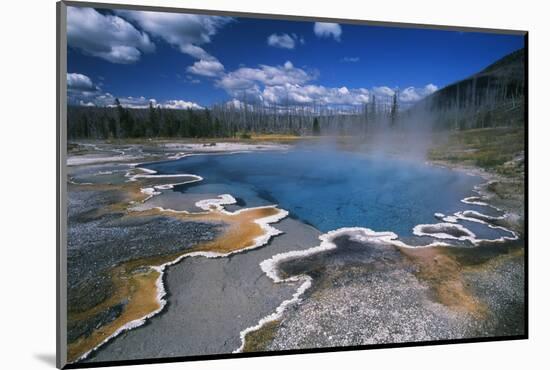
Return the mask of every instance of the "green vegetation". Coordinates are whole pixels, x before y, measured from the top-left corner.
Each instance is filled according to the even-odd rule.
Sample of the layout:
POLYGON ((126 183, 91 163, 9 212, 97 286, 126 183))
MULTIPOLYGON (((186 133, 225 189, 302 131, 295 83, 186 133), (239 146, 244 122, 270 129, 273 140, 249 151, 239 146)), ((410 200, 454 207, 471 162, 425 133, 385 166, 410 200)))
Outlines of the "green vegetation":
POLYGON ((476 129, 452 132, 444 143, 428 152, 430 159, 450 162, 460 164, 473 165, 504 175, 514 177, 523 176, 524 136, 524 128, 510 127, 505 128, 498 128, 476 129))
POLYGON ((245 340, 245 344, 243 352, 258 352, 265 351, 267 345, 273 340, 281 320, 275 320, 269 322, 256 331, 251 332, 247 334, 245 340))
POLYGON ((523 127, 508 127, 504 128, 498 128, 476 129, 452 132, 445 141, 441 138, 441 145, 429 151, 429 159, 449 164, 479 167, 497 176, 490 176, 491 181, 487 186, 488 192, 495 195, 491 202, 504 209, 511 210, 518 215, 519 219, 509 220, 505 226, 513 229, 520 233, 524 233, 524 181, 525 171, 524 146, 525 132, 523 127))

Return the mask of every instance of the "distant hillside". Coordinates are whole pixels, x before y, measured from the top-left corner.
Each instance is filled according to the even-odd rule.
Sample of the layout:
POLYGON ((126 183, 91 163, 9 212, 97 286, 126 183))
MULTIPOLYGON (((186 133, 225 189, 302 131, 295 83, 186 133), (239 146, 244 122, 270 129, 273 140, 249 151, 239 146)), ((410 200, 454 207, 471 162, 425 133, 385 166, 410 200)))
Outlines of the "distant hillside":
POLYGON ((520 49, 502 58, 481 71, 465 79, 447 86, 434 93, 411 108, 412 113, 428 113, 433 114, 435 128, 443 128, 460 129, 511 126, 520 126, 524 124, 524 99, 525 71, 524 67, 525 59, 524 49, 520 49))

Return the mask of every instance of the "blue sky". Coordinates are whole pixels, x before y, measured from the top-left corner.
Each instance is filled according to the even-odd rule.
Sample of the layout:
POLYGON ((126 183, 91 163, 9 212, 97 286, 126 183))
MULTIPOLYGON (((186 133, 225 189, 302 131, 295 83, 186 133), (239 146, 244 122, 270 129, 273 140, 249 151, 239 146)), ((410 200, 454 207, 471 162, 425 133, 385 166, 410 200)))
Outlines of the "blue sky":
POLYGON ((402 104, 411 104, 439 88, 477 72, 501 57, 524 46, 522 36, 496 34, 293 21, 220 17, 135 11, 113 11, 69 7, 68 12, 68 87, 70 104, 111 105, 117 96, 124 105, 138 107, 147 106, 150 100, 163 106, 175 108, 200 108, 227 101, 243 101, 269 105, 284 104, 311 104, 330 106, 356 106, 366 103, 374 95, 388 98, 399 88, 402 104))

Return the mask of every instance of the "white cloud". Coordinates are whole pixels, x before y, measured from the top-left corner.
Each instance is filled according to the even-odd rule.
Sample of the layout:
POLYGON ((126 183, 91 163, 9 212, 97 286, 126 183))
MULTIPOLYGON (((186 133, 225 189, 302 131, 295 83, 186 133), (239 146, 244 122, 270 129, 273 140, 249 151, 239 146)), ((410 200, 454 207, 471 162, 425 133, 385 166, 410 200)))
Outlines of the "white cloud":
MULTIPOLYGON (((281 66, 275 66, 261 65, 256 68, 243 67, 223 75, 216 82, 217 86, 223 88, 231 97, 243 100, 247 102, 261 102, 272 105, 282 105, 289 104, 306 105, 313 104, 323 106, 357 106, 370 102, 374 94, 378 98, 378 104, 389 104, 397 89, 386 86, 378 86, 371 89, 365 88, 351 88, 346 86, 336 87, 328 87, 309 83, 316 79, 316 75, 294 66, 291 61, 287 61, 281 66)), ((438 89, 435 85, 429 84, 421 88, 409 87, 399 93, 400 101, 405 105, 417 101, 438 89)), ((240 104, 233 104, 236 108, 240 104)))
MULTIPOLYGON (((349 88, 345 86, 339 87, 328 87, 310 84, 306 85, 292 84, 285 84, 281 85, 267 86, 261 91, 261 100, 267 103, 274 104, 310 104, 325 106, 356 106, 365 104, 371 101, 373 94, 377 97, 378 104, 390 104, 391 100, 389 98, 393 96, 396 90, 386 86, 375 87, 371 89, 363 88, 349 88)), ((430 94, 437 89, 434 85, 430 84, 423 87, 408 87, 399 93, 399 101, 405 106, 409 105, 421 99, 430 94)))
POLYGON ((373 87, 372 90, 374 94, 378 96, 389 97, 393 96, 395 93, 394 89, 391 88, 386 86, 379 86, 377 87, 373 87))
POLYGON ((233 108, 237 110, 244 109, 246 105, 246 107, 250 110, 253 110, 253 106, 248 105, 237 99, 233 98, 232 100, 226 102, 225 105, 230 108, 233 108))
POLYGON ((314 22, 314 31, 315 35, 322 38, 326 38, 333 37, 336 41, 340 41, 340 37, 342 33, 342 29, 340 25, 336 23, 314 22))
POLYGON ((417 101, 421 99, 421 97, 418 90, 413 87, 409 87, 400 92, 399 97, 401 101, 406 102, 412 102, 417 101))
POLYGON ((353 63, 359 62, 360 58, 358 57, 345 57, 341 59, 342 62, 346 62, 353 63))
POLYGON ((424 87, 424 91, 428 94, 431 94, 438 90, 438 87, 435 85, 431 83, 429 84, 428 84, 424 87))
POLYGON ((303 86, 290 84, 275 86, 267 86, 262 93, 263 100, 272 104, 285 104, 287 101, 292 104, 313 104, 326 106, 333 105, 360 105, 369 102, 369 90, 363 88, 351 89, 344 86, 339 88, 333 87, 331 88, 320 85, 307 85, 303 86))
POLYGON ((151 41, 147 34, 138 30, 131 24, 120 17, 113 15, 104 15, 92 8, 68 7, 67 12, 67 41, 69 46, 80 49, 83 53, 104 59, 113 63, 119 63, 124 64, 133 63, 139 60, 143 52, 151 52, 155 50, 155 46, 151 41))
POLYGON ((228 17, 156 12, 120 10, 116 12, 125 18, 137 22, 142 29, 176 47, 182 52, 198 59, 209 60, 215 59, 200 46, 211 42, 212 37, 217 33, 219 29, 233 20, 228 17))
POLYGON ((67 89, 74 91, 93 91, 97 90, 97 88, 89 77, 85 75, 77 73, 67 73, 67 89))
POLYGON ((252 96, 261 97, 261 89, 265 86, 273 86, 289 84, 303 84, 308 81, 314 79, 315 75, 307 72, 299 68, 294 67, 290 61, 286 61, 283 66, 275 66, 261 65, 257 68, 242 67, 236 70, 226 74, 217 82, 218 86, 223 88, 232 96, 240 95, 244 93, 252 96))
POLYGON ((267 44, 270 46, 287 49, 294 49, 298 43, 302 45, 305 44, 305 40, 303 36, 299 36, 294 33, 289 34, 285 33, 277 34, 275 33, 270 35, 267 39, 267 44))
POLYGON ((205 108, 196 103, 182 100, 169 100, 162 104, 161 103, 161 107, 165 108, 174 109, 203 109, 205 108))
POLYGON ((67 98, 69 104, 85 105, 89 105, 90 101, 102 93, 100 87, 93 83, 90 77, 83 74, 77 73, 67 73, 67 98))
MULTIPOLYGON (((415 87, 411 86, 406 88, 399 91, 399 101, 403 103, 413 103, 429 95, 438 90, 438 87, 435 85, 430 83, 423 87, 415 87)), ((375 87, 372 90, 375 95, 383 97, 392 97, 396 92, 398 88, 392 88, 385 86, 381 86, 375 87)))
POLYGON ((193 65, 187 68, 187 71, 191 73, 203 76, 212 77, 221 75, 224 71, 224 66, 217 60, 205 60, 201 59, 193 64, 193 65))
MULTIPOLYGON (((154 107, 159 107, 169 109, 205 109, 195 102, 180 100, 168 100, 164 102, 158 102, 155 98, 135 97, 130 96, 128 97, 120 97, 118 98, 121 105, 126 108, 143 109, 149 108, 151 103, 154 107)), ((97 106, 115 107, 115 97, 111 94, 108 93, 97 97, 93 103, 97 106)))
POLYGON ((399 93, 399 101, 406 103, 412 103, 417 101, 433 93, 438 89, 436 85, 432 84, 428 84, 422 88, 408 87, 403 90, 399 93))
MULTIPOLYGON (((118 97, 119 102, 122 106, 127 108, 142 109, 149 108, 150 103, 151 104, 156 107, 158 104, 155 98, 146 98, 142 96, 136 97, 129 96, 127 97, 118 97)), ((101 106, 106 106, 111 107, 115 106, 115 97, 108 93, 96 99, 102 104, 95 104, 101 106)))
POLYGON ((267 41, 268 45, 275 47, 289 49, 294 49, 296 43, 294 38, 289 35, 285 33, 281 34, 273 34, 268 37, 267 41))
MULTIPOLYGON (((103 92, 88 76, 77 73, 67 73, 67 87, 68 103, 72 105, 76 105, 92 107, 94 106, 103 107, 114 107, 116 102, 116 97, 112 94, 108 92, 103 92)), ((155 98, 137 97, 127 96, 129 97, 117 97, 122 106, 127 108, 144 109, 149 107, 150 103, 154 106, 159 106, 163 108, 176 109, 205 109, 197 103, 181 100, 170 100, 160 103, 155 98)))

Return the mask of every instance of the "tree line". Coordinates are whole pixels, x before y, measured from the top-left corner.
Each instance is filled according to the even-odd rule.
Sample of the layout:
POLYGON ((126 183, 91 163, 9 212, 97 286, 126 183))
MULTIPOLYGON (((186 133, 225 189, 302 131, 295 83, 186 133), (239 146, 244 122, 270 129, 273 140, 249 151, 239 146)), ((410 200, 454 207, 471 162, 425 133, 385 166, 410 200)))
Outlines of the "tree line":
POLYGON ((135 138, 225 138, 237 137, 246 138, 254 134, 284 134, 301 136, 308 135, 347 135, 366 134, 370 128, 397 122, 399 109, 397 103, 398 99, 390 97, 386 100, 378 101, 374 97, 370 103, 354 107, 323 107, 312 105, 277 105, 253 104, 247 103, 237 106, 230 104, 215 105, 206 109, 168 109, 150 104, 148 108, 124 108, 116 98, 114 106, 100 107, 68 106, 68 138, 73 139, 112 139, 135 138))

